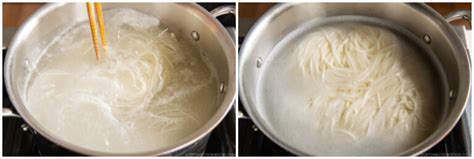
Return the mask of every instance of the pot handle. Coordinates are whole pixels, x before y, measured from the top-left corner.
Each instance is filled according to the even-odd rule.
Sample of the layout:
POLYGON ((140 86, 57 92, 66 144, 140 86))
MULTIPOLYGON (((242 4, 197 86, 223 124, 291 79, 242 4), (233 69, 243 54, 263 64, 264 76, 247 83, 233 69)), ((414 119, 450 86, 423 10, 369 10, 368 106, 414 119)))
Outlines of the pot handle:
POLYGON ((231 5, 226 5, 224 6, 220 6, 210 11, 211 15, 217 18, 217 17, 228 14, 234 14, 235 16, 235 7, 231 5))
MULTIPOLYGON (((229 5, 223 5, 225 6, 220 6, 210 11, 210 14, 216 18, 223 15, 229 14, 233 14, 235 17, 235 6, 229 5)), ((225 29, 229 32, 229 33, 231 36, 233 41, 235 42, 236 32, 236 31, 235 27, 229 27, 225 29)))
POLYGON ((20 115, 17 114, 12 111, 12 109, 8 108, 3 108, 2 115, 2 117, 12 117, 21 118, 20 115))
POLYGON ((453 12, 452 12, 448 14, 445 18, 447 22, 451 22, 453 21, 462 19, 468 21, 470 26, 471 24, 472 26, 471 21, 471 11, 465 10, 458 10, 453 12))
MULTIPOLYGON (((21 116, 16 113, 14 113, 12 109, 8 108, 3 108, 2 115, 2 117, 10 117, 22 119, 21 116)), ((25 123, 21 124, 20 126, 24 132, 28 132, 27 131, 33 134, 34 135, 38 133, 33 129, 31 129, 29 125, 25 123)))
MULTIPOLYGON (((21 118, 20 115, 17 114, 13 112, 13 110, 9 108, 3 108, 2 113, 2 117, 10 117, 21 118)), ((6 51, 4 50, 8 49, 8 45, 4 43, 2 46, 2 51, 6 51)))

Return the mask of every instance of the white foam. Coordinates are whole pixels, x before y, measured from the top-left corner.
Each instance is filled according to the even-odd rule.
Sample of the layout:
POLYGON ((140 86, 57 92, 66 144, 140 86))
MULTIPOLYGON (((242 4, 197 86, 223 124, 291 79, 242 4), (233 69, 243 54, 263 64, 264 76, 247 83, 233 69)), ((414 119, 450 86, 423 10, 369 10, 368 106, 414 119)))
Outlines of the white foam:
POLYGON ((110 25, 114 26, 129 25, 135 28, 140 29, 148 29, 151 27, 158 27, 160 23, 159 19, 156 18, 135 10, 126 8, 119 8, 115 9, 109 10, 103 14, 108 17, 108 18, 104 20, 110 25))

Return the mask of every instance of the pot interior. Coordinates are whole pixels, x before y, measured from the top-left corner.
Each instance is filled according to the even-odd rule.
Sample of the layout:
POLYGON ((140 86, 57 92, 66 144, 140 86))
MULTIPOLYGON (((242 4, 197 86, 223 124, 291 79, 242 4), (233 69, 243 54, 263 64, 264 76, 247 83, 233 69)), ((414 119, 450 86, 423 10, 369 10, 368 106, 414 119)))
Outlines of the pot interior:
MULTIPOLYGON (((137 154, 145 155, 169 153, 182 148, 203 137, 215 127, 225 115, 230 108, 235 94, 235 81, 233 80, 235 76, 235 62, 234 45, 228 34, 222 26, 208 12, 196 5, 192 4, 141 3, 135 4, 129 3, 125 4, 113 3, 103 3, 104 10, 116 8, 130 8, 149 15, 157 17, 160 21, 160 23, 170 27, 172 31, 182 35, 190 41, 194 41, 199 47, 203 55, 207 57, 209 63, 214 70, 218 80, 218 84, 222 84, 223 91, 216 90, 219 94, 218 108, 208 122, 195 132, 173 145, 157 150, 142 152, 137 154), (191 34, 198 34, 199 40, 193 40, 191 34)), ((17 110, 26 121, 41 134, 47 138, 60 145, 81 153, 97 155, 106 155, 107 153, 82 148, 70 143, 65 142, 51 134, 35 120, 25 107, 25 93, 27 76, 34 70, 35 65, 39 60, 41 56, 41 52, 58 36, 64 33, 80 22, 87 21, 86 5, 82 3, 68 3, 66 4, 51 4, 41 9, 32 16, 22 27, 16 34, 7 54, 6 61, 6 69, 5 73, 7 80, 7 85, 10 97, 17 110)))
MULTIPOLYGON (((416 154, 429 148, 442 138, 453 127, 463 110, 467 98, 469 82, 469 68, 466 53, 462 43, 449 25, 436 13, 424 5, 412 4, 393 4, 286 4, 272 8, 252 29, 243 46, 240 67, 241 72, 240 79, 241 83, 240 95, 249 114, 263 132, 274 141, 291 152, 301 155, 318 155, 318 152, 302 145, 318 144, 316 140, 310 143, 311 134, 307 132, 306 127, 288 127, 292 133, 293 138, 284 137, 281 133, 282 126, 274 123, 278 121, 282 124, 295 117, 278 115, 274 110, 279 108, 271 108, 273 104, 262 104, 274 100, 270 97, 265 98, 260 94, 271 94, 280 90, 274 89, 262 89, 266 83, 264 79, 280 79, 267 73, 277 70, 281 74, 286 74, 276 65, 285 65, 284 60, 278 60, 278 56, 286 60, 289 55, 277 55, 281 52, 289 52, 284 48, 289 48, 295 40, 318 27, 324 25, 337 23, 356 22, 371 24, 392 30, 395 34, 402 37, 418 48, 425 58, 432 64, 438 75, 437 79, 440 86, 439 92, 439 124, 434 132, 421 143, 394 154, 405 155, 416 154), (298 135, 306 135, 307 141, 301 140, 299 144, 293 141, 298 135), (450 91, 461 96, 454 98, 449 97, 450 91), (425 35, 429 36, 431 42, 425 42, 425 35)), ((377 155, 394 155, 381 153, 377 155)))

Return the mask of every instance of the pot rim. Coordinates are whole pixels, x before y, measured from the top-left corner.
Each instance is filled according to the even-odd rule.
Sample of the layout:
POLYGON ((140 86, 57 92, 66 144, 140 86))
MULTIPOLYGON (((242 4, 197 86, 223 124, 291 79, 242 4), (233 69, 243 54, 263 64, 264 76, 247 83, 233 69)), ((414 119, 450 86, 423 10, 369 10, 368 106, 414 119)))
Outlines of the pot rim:
POLYGON ((13 38, 5 57, 4 72, 4 78, 6 85, 6 89, 13 105, 22 118, 35 130, 45 138, 67 149, 81 154, 92 155, 117 156, 118 155, 134 156, 139 155, 163 155, 172 153, 187 147, 201 139, 207 135, 221 122, 232 107, 234 100, 236 97, 236 77, 235 72, 236 66, 235 57, 235 44, 230 36, 220 22, 206 10, 195 3, 176 3, 177 5, 181 5, 188 9, 192 10, 198 15, 212 22, 210 25, 215 25, 218 29, 216 32, 217 36, 221 38, 225 45, 224 48, 226 52, 234 53, 227 56, 229 68, 229 82, 226 87, 226 91, 223 97, 220 105, 212 117, 200 128, 175 143, 165 147, 153 150, 139 152, 125 153, 104 152, 86 148, 69 142, 51 133, 38 123, 28 111, 20 98, 12 92, 17 92, 15 88, 12 87, 11 70, 13 57, 21 40, 18 40, 25 38, 32 30, 36 24, 34 21, 49 13, 50 11, 68 4, 70 3, 49 3, 39 9, 26 20, 21 26, 13 38))
MULTIPOLYGON (((450 24, 437 12, 426 4, 418 3, 399 3, 402 5, 407 5, 412 8, 414 8, 427 14, 431 14, 430 18, 441 23, 444 28, 447 32, 449 40, 455 40, 454 44, 458 51, 468 58, 465 65, 467 65, 466 72, 468 78, 467 81, 467 88, 459 88, 459 90, 465 98, 463 99, 456 98, 456 102, 454 106, 461 109, 458 114, 453 117, 448 119, 442 124, 438 128, 444 131, 436 131, 423 141, 412 147, 395 155, 404 156, 418 155, 426 151, 438 143, 448 135, 462 116, 468 101, 470 95, 471 81, 471 69, 469 55, 466 47, 450 24)), ((240 72, 237 79, 242 82, 239 86, 239 98, 242 102, 244 108, 253 122, 263 133, 275 143, 286 150, 294 154, 304 156, 311 156, 311 155, 295 148, 286 143, 281 140, 268 129, 267 124, 263 123, 255 108, 254 104, 250 104, 248 94, 246 94, 247 90, 244 83, 244 73, 240 72)), ((239 69, 240 71, 244 70, 243 65, 244 61, 248 60, 245 55, 250 53, 252 48, 247 48, 247 45, 252 45, 258 36, 258 32, 265 29, 265 25, 279 14, 286 11, 287 9, 296 4, 302 4, 300 3, 286 3, 284 4, 277 4, 264 13, 252 27, 247 34, 247 37, 241 46, 241 52, 239 60, 239 69)))

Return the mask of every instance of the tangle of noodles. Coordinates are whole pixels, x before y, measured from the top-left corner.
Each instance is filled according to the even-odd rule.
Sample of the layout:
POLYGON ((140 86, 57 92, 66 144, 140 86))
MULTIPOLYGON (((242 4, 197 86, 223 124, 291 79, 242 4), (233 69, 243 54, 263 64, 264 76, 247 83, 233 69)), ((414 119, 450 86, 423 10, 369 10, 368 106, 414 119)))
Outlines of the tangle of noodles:
POLYGON ((97 151, 114 152, 137 152, 153 150, 173 144, 195 131, 208 121, 217 108, 218 97, 217 80, 211 68, 206 62, 197 45, 185 40, 168 29, 156 18, 131 9, 113 9, 105 12, 105 22, 110 54, 99 62, 95 60, 88 23, 85 21, 77 25, 60 36, 43 51, 42 56, 31 75, 26 91, 26 104, 28 109, 38 122, 54 134, 69 142, 97 151))
POLYGON ((342 26, 324 27, 308 35, 297 45, 296 52, 299 68, 306 77, 322 82, 328 88, 324 95, 316 95, 310 101, 309 106, 319 114, 316 121, 321 123, 325 128, 345 134, 356 140, 384 129, 393 129, 399 131, 406 131, 416 128, 427 128, 427 122, 422 116, 422 109, 420 108, 424 101, 420 96, 420 90, 412 79, 407 77, 406 68, 401 67, 402 52, 405 51, 395 35, 390 31, 366 25, 355 25, 351 26, 342 26))

